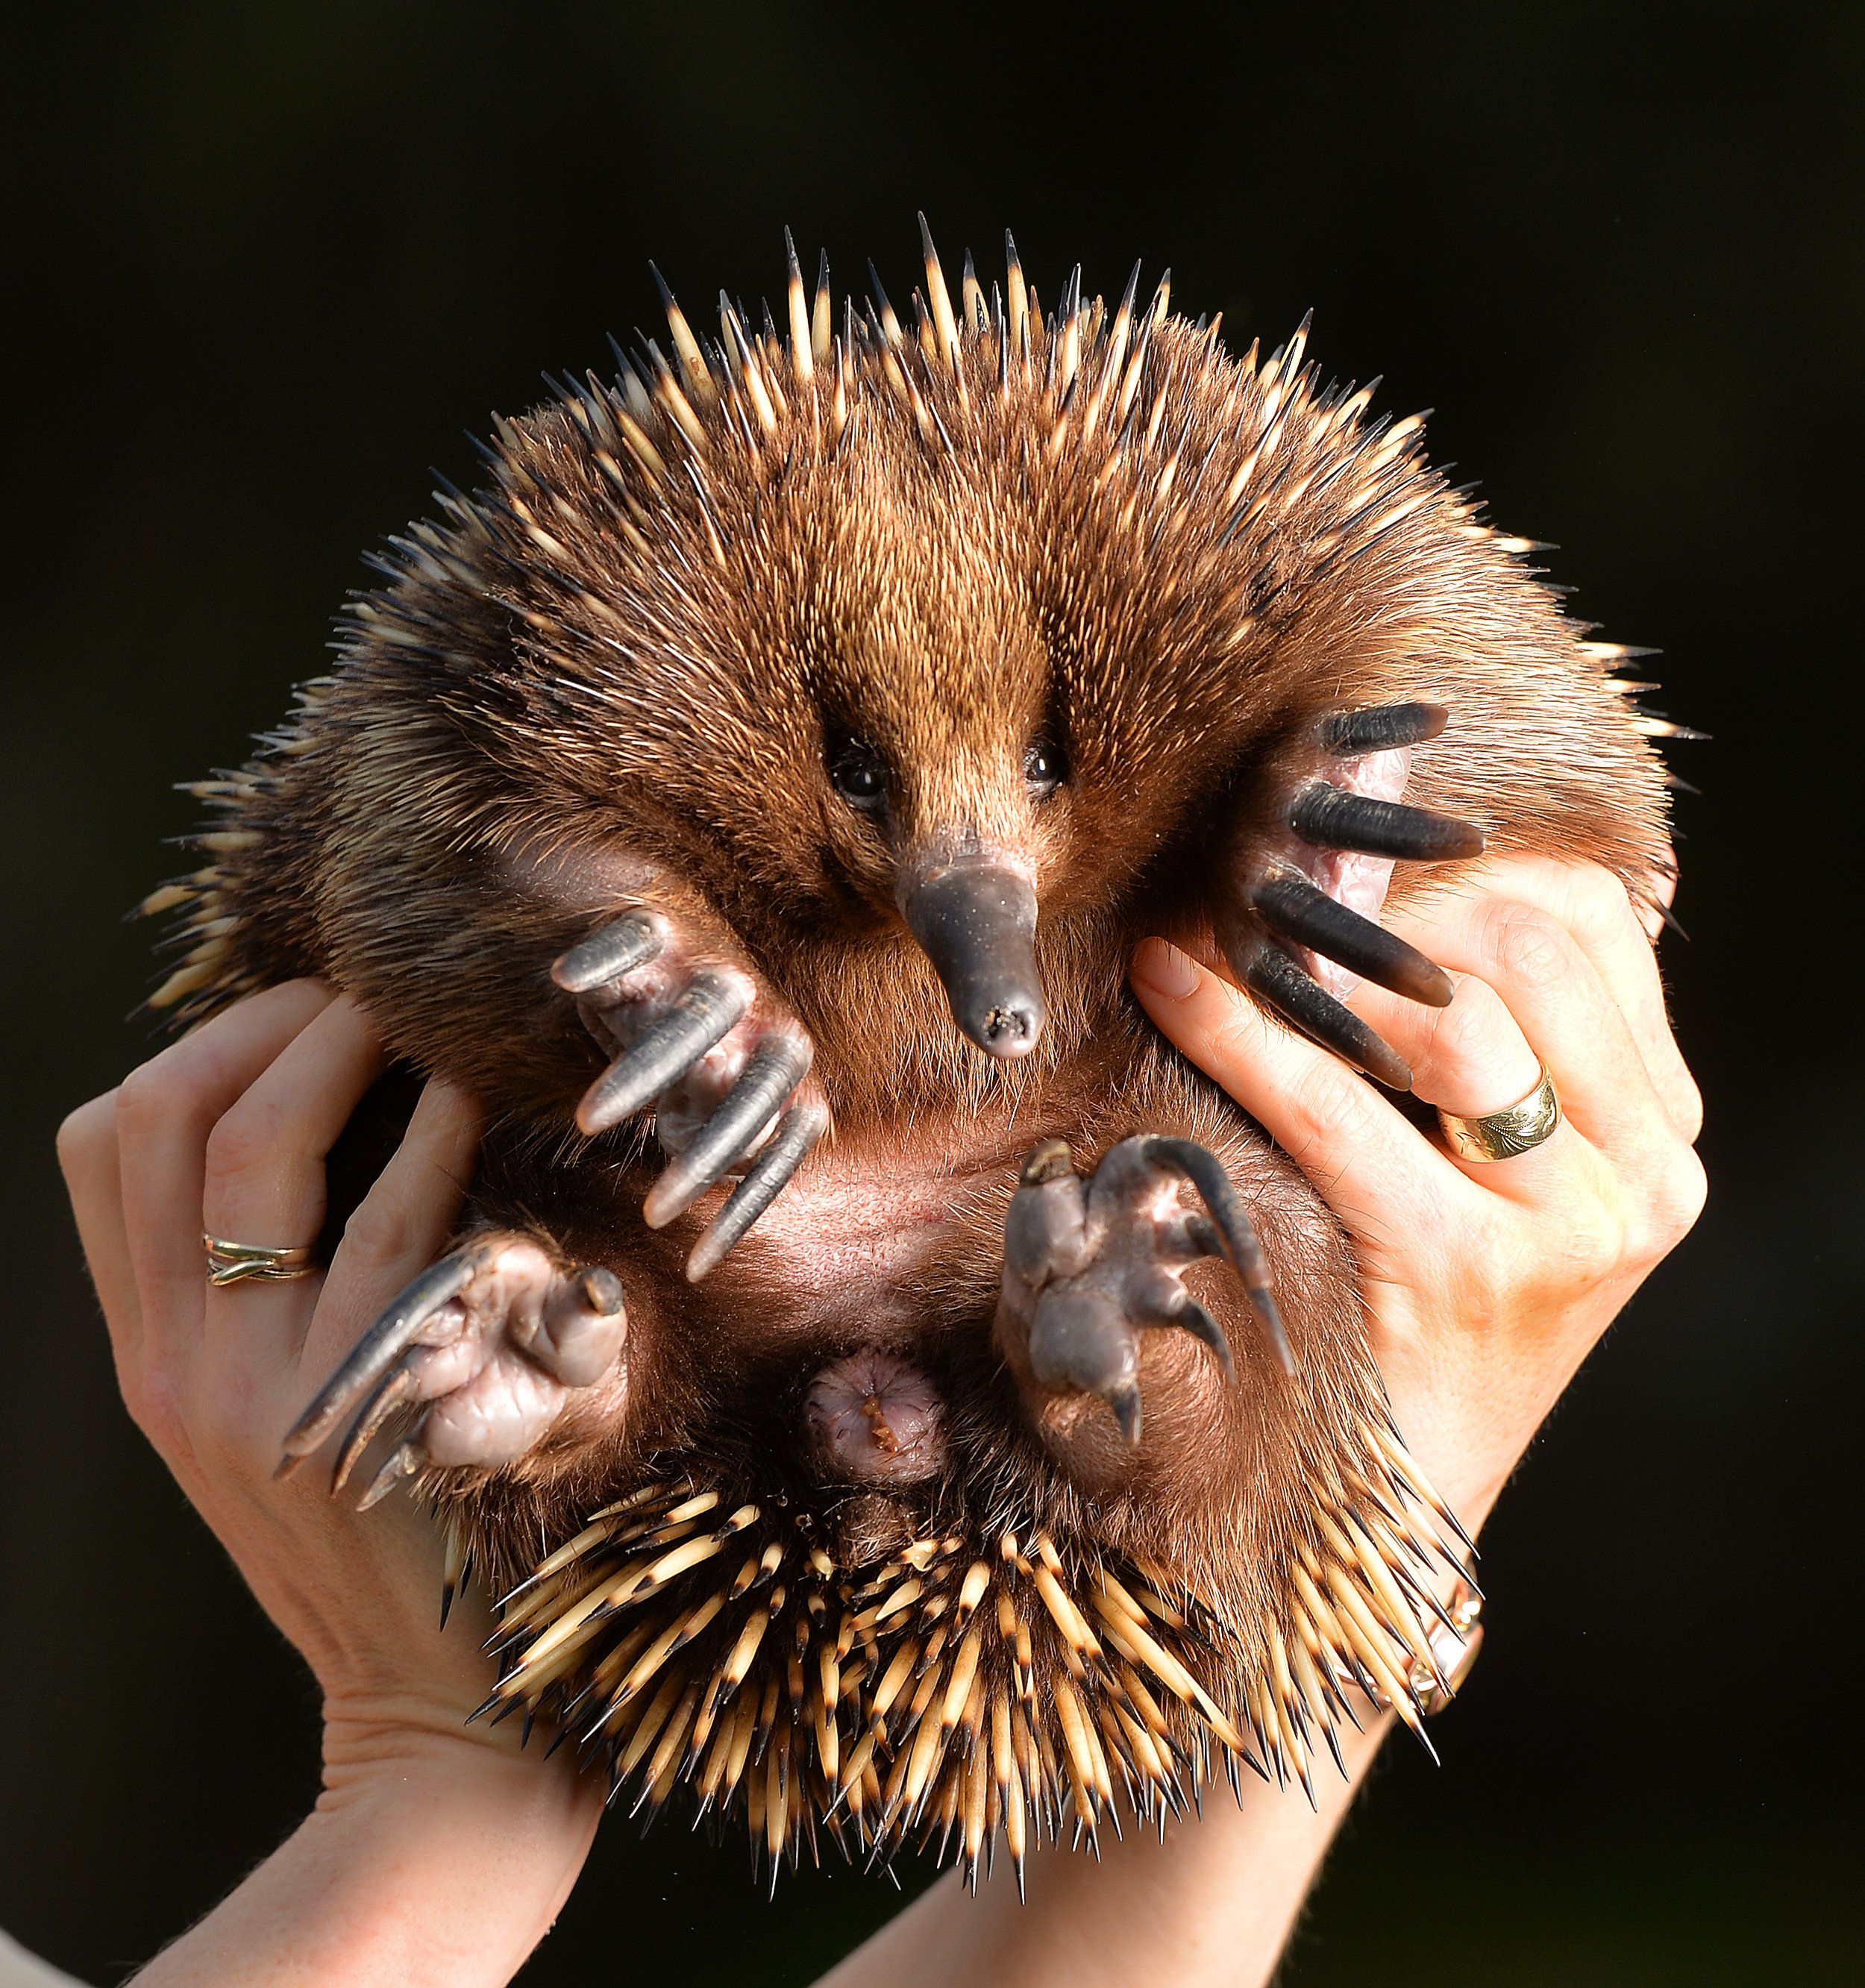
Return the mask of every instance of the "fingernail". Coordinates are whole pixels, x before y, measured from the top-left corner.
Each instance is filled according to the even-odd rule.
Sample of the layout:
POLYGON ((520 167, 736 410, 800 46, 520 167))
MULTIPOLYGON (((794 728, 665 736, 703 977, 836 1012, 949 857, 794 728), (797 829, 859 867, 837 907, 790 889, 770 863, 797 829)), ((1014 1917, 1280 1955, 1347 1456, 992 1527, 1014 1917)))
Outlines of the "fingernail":
POLYGON ((1137 988, 1164 999, 1183 1000, 1195 991, 1199 983, 1199 970, 1186 954, 1161 938, 1148 938, 1137 949, 1130 974, 1137 988))

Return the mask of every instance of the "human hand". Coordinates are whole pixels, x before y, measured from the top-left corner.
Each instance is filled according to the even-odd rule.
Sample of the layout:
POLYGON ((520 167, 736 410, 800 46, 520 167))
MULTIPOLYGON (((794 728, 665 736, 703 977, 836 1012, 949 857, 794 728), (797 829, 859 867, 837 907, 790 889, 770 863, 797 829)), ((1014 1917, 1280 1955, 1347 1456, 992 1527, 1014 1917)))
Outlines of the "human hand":
POLYGON ((1333 1056, 1295 1035, 1213 973, 1158 939, 1145 942, 1134 962, 1135 992, 1161 1030, 1228 1090, 1301 1166, 1350 1235, 1357 1257, 1373 1349, 1409 1448, 1473 1531, 1573 1373, 1644 1277, 1689 1229, 1703 1205, 1705 1178, 1691 1146, 1701 1123, 1701 1100, 1671 1034, 1650 938, 1618 881, 1594 867, 1514 858, 1478 866, 1454 884, 1389 910, 1384 923, 1451 972, 1458 992, 1448 1008, 1431 1009, 1363 983, 1350 1004, 1411 1063, 1420 1100, 1465 1117, 1499 1111, 1532 1091, 1544 1062, 1560 1099, 1564 1121, 1542 1144, 1515 1158, 1485 1164, 1455 1158, 1333 1056))
MULTIPOLYGON (((1283 1027, 1224 980, 1158 939, 1140 947, 1132 968, 1135 992, 1164 1033, 1225 1088, 1300 1165, 1353 1241, 1372 1344, 1407 1445, 1473 1533, 1536 1428, 1584 1356, 1644 1276, 1688 1229, 1702 1202, 1703 1175, 1691 1151, 1701 1103, 1670 1033, 1650 945, 1621 886, 1603 871, 1542 860, 1489 864, 1384 920, 1458 979, 1451 1005, 1432 1011, 1363 986, 1351 1004, 1413 1064, 1418 1097, 1466 1117, 1500 1110, 1532 1090, 1544 1060, 1559 1093, 1566 1121, 1532 1152, 1498 1163, 1456 1161, 1343 1063, 1283 1027)), ((1141 1831, 1103 1847, 1098 1865, 1054 1848, 1030 1858, 1026 1908, 997 1885, 969 1902, 948 1878, 842 1964, 832 1988, 928 1988, 958 1980, 1052 1988, 1117 1980, 1126 1988, 1243 1988, 1269 1977, 1322 1856, 1390 1720, 1343 1736, 1346 1780, 1319 1777, 1313 1810, 1292 1793, 1250 1781, 1236 1804, 1208 1803, 1201 1818, 1171 1817, 1158 1843, 1141 1831)))
POLYGON ((198 1929, 157 1962, 146 1979, 505 1981, 546 1929, 579 1870, 601 1809, 600 1794, 567 1760, 519 1754, 514 1729, 465 1723, 491 1682, 479 1646, 490 1625, 483 1598, 462 1598, 443 1634, 436 1628, 443 1557, 436 1531, 413 1499, 390 1499, 361 1519, 316 1462, 282 1482, 273 1476, 281 1435, 371 1319, 441 1249, 476 1159, 478 1122, 468 1100, 439 1081, 427 1085, 400 1149, 350 1222, 328 1273, 294 1281, 208 1286, 200 1235, 292 1246, 317 1236, 326 1208, 323 1156, 384 1064, 380 1045, 353 1003, 300 981, 256 995, 176 1043, 66 1121, 59 1144, 84 1246, 108 1324, 125 1404, 276 1624, 309 1663, 325 1696, 325 1790, 310 1823, 198 1929))

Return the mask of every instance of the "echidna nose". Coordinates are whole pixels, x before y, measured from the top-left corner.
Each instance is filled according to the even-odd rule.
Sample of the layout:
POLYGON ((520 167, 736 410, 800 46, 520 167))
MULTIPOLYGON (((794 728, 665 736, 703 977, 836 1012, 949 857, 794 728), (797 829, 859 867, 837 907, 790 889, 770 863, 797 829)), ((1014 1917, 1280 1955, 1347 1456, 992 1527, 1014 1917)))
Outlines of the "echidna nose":
POLYGON ((1047 1019, 1033 950, 1038 906, 1029 880, 997 860, 962 857, 951 863, 922 862, 903 877, 900 901, 909 928, 941 976, 958 1029, 973 1043, 992 1057, 1009 1062, 1033 1050, 1047 1019))

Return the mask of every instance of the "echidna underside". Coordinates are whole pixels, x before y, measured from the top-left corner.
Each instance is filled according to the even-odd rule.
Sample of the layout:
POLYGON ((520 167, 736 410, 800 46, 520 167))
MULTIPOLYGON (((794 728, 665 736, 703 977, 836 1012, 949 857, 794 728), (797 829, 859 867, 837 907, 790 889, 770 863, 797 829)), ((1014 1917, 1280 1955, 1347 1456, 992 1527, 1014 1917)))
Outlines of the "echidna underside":
POLYGON ((1340 999, 1357 975, 1438 1002, 1449 982, 1377 925, 1380 905, 1481 850, 1552 851, 1603 864, 1645 895, 1667 861, 1662 773, 1613 671, 1627 652, 1585 640, 1522 558, 1424 462, 1417 419, 1390 423, 1304 363, 1305 330, 1267 360, 1228 356, 1212 326, 1083 297, 1078 272, 1046 314, 1015 262, 987 299, 968 261, 957 316, 928 238, 910 330, 880 291, 834 323, 826 266, 812 307, 791 255, 786 333, 721 299, 721 343, 702 344, 669 296, 670 357, 653 343, 496 431, 487 485, 390 543, 383 590, 350 604, 340 659, 243 772, 208 783, 208 865, 149 901, 181 908, 186 956, 154 999, 185 1020, 290 975, 322 975, 366 1003, 397 1058, 470 1087, 488 1115, 483 1161, 457 1246, 380 1320, 288 1439, 300 1457, 348 1426, 338 1482, 382 1439, 371 1499, 412 1477, 451 1527, 450 1587, 471 1562, 503 1599, 492 1709, 546 1718, 650 1809, 685 1781, 715 1820, 742 1810, 772 1863, 827 1833, 870 1854, 934 1832, 975 1867, 985 1844, 1181 1801, 1221 1767, 1303 1780, 1359 1688, 1392 1699, 1413 1723, 1444 1652, 1434 1568, 1458 1560, 1458 1533, 1404 1449, 1367 1347, 1350 1246, 1313 1188, 1247 1117, 1157 1037, 1123 986, 1133 943, 1167 934, 1389 1087, 1409 1074, 1340 999))

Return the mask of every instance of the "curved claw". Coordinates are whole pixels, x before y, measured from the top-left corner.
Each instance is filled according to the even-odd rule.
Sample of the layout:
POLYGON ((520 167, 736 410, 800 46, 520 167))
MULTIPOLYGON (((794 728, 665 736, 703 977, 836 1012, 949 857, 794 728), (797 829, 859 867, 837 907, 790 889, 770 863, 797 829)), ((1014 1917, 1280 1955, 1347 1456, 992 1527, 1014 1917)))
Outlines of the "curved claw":
POLYGON ((691 1251, 685 1271, 689 1281, 697 1283, 715 1266, 761 1215, 792 1175, 827 1126, 827 1114, 819 1105, 806 1102, 786 1112, 773 1136, 691 1251))
POLYGON ((1323 746, 1331 754, 1344 758, 1413 746, 1435 739, 1443 732, 1450 715, 1446 707, 1427 702, 1409 702, 1336 712, 1322 720, 1316 729, 1323 746))
MULTIPOLYGON (((1140 1134, 1130 1142, 1144 1160, 1181 1175, 1197 1188, 1208 1210, 1226 1257, 1242 1279, 1250 1301, 1262 1318, 1280 1364, 1290 1375, 1295 1371, 1293 1357, 1269 1281, 1269 1267, 1248 1213, 1229 1176, 1215 1154, 1195 1141, 1162 1134, 1140 1134)), ((1222 1341, 1214 1322, 1204 1314, 1214 1334, 1222 1341)))
POLYGON ((495 1253, 499 1244, 492 1240, 457 1251, 419 1275, 375 1320, 337 1371, 319 1391, 283 1441, 283 1455, 276 1474, 283 1476, 324 1442, 353 1402, 383 1380, 435 1313, 460 1293, 495 1253))
POLYGON ((1409 1091, 1413 1082, 1411 1069, 1388 1043, 1350 1009, 1327 992, 1280 947, 1262 943, 1232 961, 1245 986, 1305 1035, 1392 1090, 1409 1091))
POLYGON ((550 969, 554 982, 566 992, 579 994, 617 979, 656 958, 667 943, 664 923, 649 913, 633 912, 623 916, 561 955, 550 969))
POLYGON ((576 1122, 584 1134, 594 1134, 629 1117, 679 1079, 742 1017, 750 1006, 752 991, 740 977, 702 972, 694 975, 679 997, 595 1083, 578 1107, 576 1122))
POLYGON ((417 1442, 411 1440, 402 1442, 383 1466, 356 1506, 358 1513, 367 1511, 390 1493, 401 1482, 419 1473, 429 1461, 426 1452, 417 1442))
POLYGON ((644 1216, 650 1227, 659 1229, 674 1219, 728 1172, 805 1077, 813 1060, 813 1045, 806 1036, 777 1034, 761 1044, 731 1090, 698 1134, 661 1175, 644 1204, 644 1216))
POLYGON ((393 1368, 360 1411, 344 1439, 333 1469, 330 1490, 333 1496, 340 1493, 373 1438, 400 1407, 414 1397, 419 1382, 411 1368, 404 1363, 393 1368))
POLYGON ((1234 1384, 1236 1377, 1229 1343, 1211 1315, 1198 1300, 1185 1293, 1184 1303, 1165 1322, 1190 1331, 1212 1351, 1223 1369, 1226 1380, 1234 1384))
POLYGON ((1106 1290, 1052 1289, 1040 1300, 1029 1337, 1029 1354, 1036 1376, 1046 1386, 1094 1395, 1109 1404, 1129 1442, 1137 1442, 1140 1415, 1138 1334, 1113 1295, 1106 1290))
POLYGON ((1107 1388, 1103 1395, 1113 1412, 1124 1441, 1130 1448, 1138 1445, 1142 1432, 1143 1413, 1140 1391, 1136 1381, 1130 1380, 1107 1388))
POLYGON ((1279 937, 1303 946, 1372 982, 1420 1003, 1441 1008, 1448 1005, 1454 995, 1454 985, 1442 969, 1407 943, 1295 874, 1270 877, 1255 888, 1251 901, 1265 926, 1279 937))
POLYGON ((1299 838, 1317 847, 1358 852, 1400 860, 1438 861, 1482 855, 1486 840, 1482 830, 1474 824, 1412 806, 1346 790, 1319 782, 1302 791, 1289 812, 1289 823, 1299 838))

